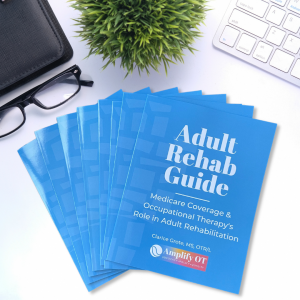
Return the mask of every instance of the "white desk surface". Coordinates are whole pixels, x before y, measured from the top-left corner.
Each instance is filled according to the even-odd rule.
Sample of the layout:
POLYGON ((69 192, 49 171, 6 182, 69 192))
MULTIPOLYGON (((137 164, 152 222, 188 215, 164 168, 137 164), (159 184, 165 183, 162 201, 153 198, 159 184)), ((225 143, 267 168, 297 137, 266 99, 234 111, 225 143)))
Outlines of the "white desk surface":
MULTIPOLYGON (((216 0, 209 2, 213 10, 208 12, 206 26, 201 26, 204 36, 193 45, 199 51, 194 55, 186 52, 185 63, 172 66, 167 78, 162 67, 160 75, 153 71, 149 77, 144 73, 140 78, 137 71, 123 81, 125 72, 118 67, 109 66, 106 71, 100 71, 103 64, 101 56, 84 59, 88 53, 87 47, 75 35, 76 27, 71 19, 78 15, 65 0, 49 0, 50 4, 70 41, 74 50, 74 56, 72 60, 56 69, 57 73, 76 63, 80 66, 84 73, 91 75, 95 82, 94 88, 84 88, 77 97, 68 104, 56 110, 44 111, 32 105, 26 109, 28 120, 21 130, 0 142, 0 299, 9 300, 112 299, 205 299, 210 300, 219 299, 300 299, 299 284, 299 270, 300 266, 299 253, 300 191, 299 186, 300 158, 300 89, 212 47, 212 40, 230 0, 216 0), (145 271, 130 271, 93 292, 88 293, 54 225, 17 153, 18 149, 35 138, 34 131, 55 123, 58 116, 74 112, 77 106, 93 104, 120 89, 130 92, 150 86, 153 92, 178 86, 181 92, 202 89, 205 94, 227 93, 229 102, 255 106, 255 118, 278 123, 278 129, 263 187, 257 212, 247 259, 240 296, 145 271)), ((2 104, 46 79, 45 76, 5 96, 0 100, 2 104)))

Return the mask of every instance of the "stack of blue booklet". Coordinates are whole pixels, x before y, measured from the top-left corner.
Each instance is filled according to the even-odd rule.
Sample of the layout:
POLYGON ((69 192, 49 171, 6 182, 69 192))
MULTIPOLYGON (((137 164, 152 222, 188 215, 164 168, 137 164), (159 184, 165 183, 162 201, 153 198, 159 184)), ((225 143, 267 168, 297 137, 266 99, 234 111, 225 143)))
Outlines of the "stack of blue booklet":
POLYGON ((77 112, 57 118, 56 124, 35 132, 36 139, 20 149, 19 154, 63 240, 88 290, 93 290, 130 269, 143 269, 235 293, 239 293, 253 223, 261 189, 277 125, 253 119, 253 106, 226 103, 226 95, 202 95, 201 91, 179 93, 177 88, 154 93, 148 88, 134 93, 126 93, 121 90, 94 105, 77 108, 77 112))

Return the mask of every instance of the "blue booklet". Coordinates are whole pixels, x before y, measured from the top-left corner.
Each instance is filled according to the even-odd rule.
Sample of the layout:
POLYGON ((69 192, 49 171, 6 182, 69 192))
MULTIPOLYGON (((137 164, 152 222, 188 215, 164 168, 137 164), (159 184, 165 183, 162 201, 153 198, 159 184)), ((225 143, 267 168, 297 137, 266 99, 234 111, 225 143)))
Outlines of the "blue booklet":
MULTIPOLYGON (((145 103, 147 97, 139 97, 135 95, 129 96, 123 99, 122 108, 120 121, 120 125, 117 144, 117 150, 115 160, 115 167, 111 186, 111 190, 109 202, 108 215, 106 227, 105 240, 103 255, 106 258, 110 243, 112 242, 112 236, 123 192, 134 147, 145 103)), ((184 95, 181 95, 184 97, 180 101, 192 103, 195 103, 224 111, 242 115, 248 117, 252 117, 254 108, 251 106, 247 106, 232 104, 221 103, 227 98, 220 94, 219 100, 217 96, 213 102, 207 101, 207 96, 200 96, 199 100, 191 99, 184 95)), ((111 262, 105 262, 105 268, 110 269, 128 269, 128 266, 124 266, 111 262)), ((167 97, 175 101, 174 96, 169 96, 167 97)))
MULTIPOLYGON (((81 266, 82 273, 85 277, 89 277, 85 257, 77 216, 68 172, 59 131, 57 123, 54 125, 44 128, 35 132, 39 146, 45 162, 46 167, 50 177, 54 189, 69 232, 77 256, 81 266)), ((107 272, 104 271, 95 277, 104 275, 107 276, 107 272)), ((87 280, 93 281, 97 279, 93 278, 87 278, 87 280)))
MULTIPOLYGON (((92 242, 100 246, 100 251, 95 254, 100 263, 101 269, 104 267, 104 260, 102 256, 106 223, 107 210, 108 190, 109 165, 110 155, 111 124, 112 110, 112 101, 122 101, 124 93, 120 90, 104 100, 98 100, 98 106, 93 106, 90 110, 90 114, 98 114, 98 118, 95 117, 93 121, 98 126, 98 140, 88 144, 94 151, 98 151, 98 160, 99 168, 98 172, 99 180, 99 186, 98 190, 99 196, 99 208, 100 230, 100 235, 91 235, 91 237, 94 241, 92 242)), ((150 94, 151 92, 150 88, 146 88, 136 92, 135 94, 150 94)), ((179 92, 177 88, 171 90, 179 92)), ((92 134, 87 131, 86 135, 92 134)), ((85 123, 81 126, 84 127, 85 123)))
MULTIPOLYGON (((109 169, 110 144, 111 132, 111 126, 112 104, 112 100, 100 100, 98 103, 98 133, 99 161, 99 186, 100 208, 101 229, 100 244, 101 249, 100 255, 101 263, 104 267, 104 262, 102 257, 103 243, 104 239, 107 210, 108 187, 109 169)), ((123 92, 120 99, 121 101, 123 97, 123 92)))
MULTIPOLYGON (((202 90, 198 91, 188 92, 178 94, 176 89, 172 89, 154 93, 154 95, 163 95, 168 98, 177 100, 182 99, 187 102, 196 103, 198 99, 203 99, 218 102, 226 103, 226 95, 213 95, 202 97, 202 90)), ((109 174, 109 189, 111 189, 114 170, 117 138, 118 138, 119 128, 120 115, 116 113, 111 115, 112 120, 111 137, 110 143, 109 174)), ((135 127, 135 121, 138 127, 141 119, 142 110, 137 112, 133 111, 123 112, 122 125, 123 127, 127 121, 127 124, 131 123, 131 129, 135 127), (126 118, 124 117, 126 112, 126 118)), ((105 237, 102 256, 102 259, 106 258, 111 238, 115 220, 110 216, 111 220, 107 219, 108 228, 105 232, 105 237)), ((104 135, 104 130, 108 141, 109 135, 109 131, 106 127, 105 123, 109 122, 102 120, 99 115, 99 119, 101 123, 99 129, 102 133, 100 134, 104 135)), ((128 266, 121 266, 117 264, 110 262, 104 262, 104 266, 107 270, 112 268, 117 269, 121 268, 124 269, 128 269, 128 266)), ((126 102, 131 100, 131 94, 127 93, 124 94, 125 98, 124 101, 126 102)), ((109 195, 107 202, 108 202, 108 209, 107 214, 111 216, 111 210, 114 208, 109 207, 110 197, 109 195)), ((103 180, 101 184, 108 185, 104 180, 106 176, 103 176, 103 180)), ((102 151, 106 151, 108 143, 104 146, 102 151)), ((100 163, 100 174, 104 169, 100 163)), ((104 109, 108 110, 107 104, 104 103, 104 109)), ((107 119, 109 117, 107 111, 105 114, 107 119)), ((145 100, 145 96, 141 99, 145 100)), ((129 129, 129 126, 125 127, 129 129)), ((118 165, 117 168, 121 168, 118 165)), ((119 176, 119 172, 118 174, 115 176, 119 176)), ((237 106, 240 108, 240 105, 237 106)))
MULTIPOLYGON (((89 221, 87 211, 87 206, 82 165, 78 125, 78 118, 77 113, 74 113, 57 118, 62 144, 67 165, 74 201, 79 227, 85 254, 89 275, 94 276, 98 274, 103 274, 104 270, 100 271, 93 271, 92 264, 92 258, 91 253, 95 256, 97 252, 93 250, 92 252, 89 236, 89 221)), ((109 98, 123 98, 123 91, 119 89, 119 91, 110 96, 109 98)), ((93 143, 96 149, 98 148, 98 142, 93 143)), ((92 222, 91 218, 93 214, 89 213, 90 218, 90 222, 92 222)), ((98 123, 97 116, 94 121, 98 123)), ((149 87, 144 92, 149 92, 149 87)), ((95 112, 97 112, 97 107, 94 108, 95 112)), ((97 260, 93 257, 94 262, 97 260)), ((98 203, 97 199, 95 202, 98 203)), ((96 238, 101 238, 96 236, 96 238)))
POLYGON ((77 108, 77 116, 78 120, 79 136, 81 155, 83 172, 84 182, 84 188, 85 192, 89 231, 92 265, 92 270, 95 271, 102 270, 100 259, 100 212, 99 189, 99 164, 98 141, 98 104, 77 108))
POLYGON ((215 109, 148 95, 141 123, 112 240, 107 259, 117 263, 148 270, 235 293, 239 293, 253 222, 262 184, 276 129, 276 124, 255 120, 251 118, 222 112, 215 109))
POLYGON ((84 187, 84 180, 83 176, 81 155, 78 130, 77 113, 73 113, 57 118, 58 126, 63 149, 67 167, 71 186, 74 203, 81 237, 89 276, 93 276, 104 273, 105 271, 92 271, 90 240, 89 240, 88 220, 84 187))
POLYGON ((68 250, 75 265, 83 280, 88 291, 93 290, 111 280, 117 276, 116 273, 105 274, 91 278, 87 277, 84 258, 78 256, 75 250, 74 245, 67 226, 59 203, 48 172, 37 140, 33 140, 33 141, 22 147, 18 152, 41 197, 56 227, 68 250))
POLYGON ((122 104, 122 102, 118 101, 113 101, 112 104, 111 126, 110 150, 109 162, 109 166, 108 187, 108 199, 109 201, 112 181, 112 178, 114 169, 115 157, 117 145, 118 132, 120 119, 122 104))

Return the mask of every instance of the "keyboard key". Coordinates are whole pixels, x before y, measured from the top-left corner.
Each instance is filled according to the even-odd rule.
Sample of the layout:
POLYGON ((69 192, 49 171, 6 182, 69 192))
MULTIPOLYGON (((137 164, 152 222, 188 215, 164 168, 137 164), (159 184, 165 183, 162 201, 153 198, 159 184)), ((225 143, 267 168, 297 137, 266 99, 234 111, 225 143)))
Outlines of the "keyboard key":
POLYGON ((246 34, 242 34, 242 35, 239 42, 236 48, 238 50, 248 55, 250 54, 256 42, 256 39, 246 34))
POLYGON ((300 1, 298 0, 291 0, 287 7, 288 7, 288 9, 299 14, 300 14, 300 1))
POLYGON ((278 49, 277 48, 270 62, 270 65, 275 68, 280 70, 286 73, 288 72, 294 60, 294 56, 291 55, 278 49))
POLYGON ((297 33, 299 31, 300 27, 300 18, 291 14, 289 14, 283 26, 283 28, 284 28, 295 33, 297 33))
POLYGON ((263 38, 264 37, 269 26, 268 23, 266 23, 258 19, 240 11, 236 9, 235 8, 229 20, 229 23, 246 31, 261 38, 263 38))
POLYGON ((260 17, 263 17, 269 5, 268 4, 268 3, 261 0, 238 0, 237 5, 239 7, 243 9, 260 17))
POLYGON ((269 32, 268 36, 267 36, 266 40, 278 46, 280 46, 285 36, 285 32, 275 27, 272 27, 269 32))
POLYGON ((287 1, 288 0, 271 0, 271 2, 273 2, 281 6, 285 6, 285 5, 287 1))
POLYGON ((239 31, 235 29, 230 26, 226 26, 220 39, 220 43, 221 42, 231 47, 233 47, 238 37, 239 33, 239 31))
POLYGON ((300 39, 294 36, 290 35, 289 35, 286 40, 285 44, 284 44, 283 48, 295 54, 297 54, 299 52, 300 46, 300 39))
POLYGON ((300 79, 300 59, 298 59, 291 73, 291 75, 299 79, 300 79))
POLYGON ((267 62, 272 52, 273 48, 273 47, 263 42, 259 42, 253 55, 253 57, 265 63, 267 62))
POLYGON ((273 6, 272 6, 266 18, 269 21, 277 25, 280 25, 285 15, 285 11, 277 7, 273 6))

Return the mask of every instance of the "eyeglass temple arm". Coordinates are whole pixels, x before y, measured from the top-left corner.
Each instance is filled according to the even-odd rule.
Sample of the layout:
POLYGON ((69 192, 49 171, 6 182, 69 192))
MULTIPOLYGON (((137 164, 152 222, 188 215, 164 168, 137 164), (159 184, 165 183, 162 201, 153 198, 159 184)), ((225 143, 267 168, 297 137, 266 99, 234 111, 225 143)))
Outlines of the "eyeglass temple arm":
MULTIPOLYGON (((94 82, 95 81, 83 80, 79 80, 79 81, 82 86, 91 87, 93 86, 94 82)), ((66 79, 62 82, 64 83, 73 84, 77 84, 77 81, 74 79, 66 79)))
MULTIPOLYGON (((44 84, 42 84, 33 88, 19 96, 12 100, 0 107, 0 109, 2 109, 6 107, 10 106, 14 104, 18 104, 18 103, 23 101, 24 98, 26 98, 26 96, 31 94, 32 92, 36 90, 41 86, 44 84)), ((79 80, 81 85, 84 86, 88 87, 92 87, 94 83, 94 81, 84 80, 79 80)), ((78 83, 74 80, 70 79, 67 79, 63 82, 71 84, 76 84, 78 83)))
POLYGON ((94 83, 94 81, 84 80, 80 80, 80 84, 83 86, 90 87, 92 87, 94 83))

